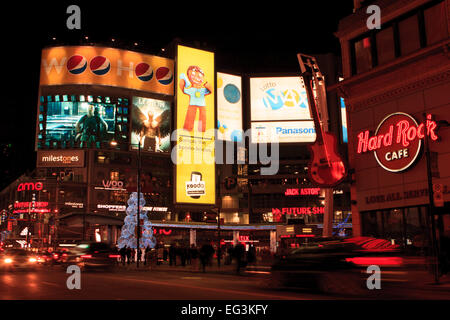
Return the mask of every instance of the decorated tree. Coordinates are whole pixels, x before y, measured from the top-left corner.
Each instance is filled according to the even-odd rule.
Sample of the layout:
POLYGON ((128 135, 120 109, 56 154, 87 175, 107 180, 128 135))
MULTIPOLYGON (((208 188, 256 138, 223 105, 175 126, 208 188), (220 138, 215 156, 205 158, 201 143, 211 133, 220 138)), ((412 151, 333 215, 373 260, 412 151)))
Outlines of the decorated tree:
MULTIPOLYGON (((138 199, 137 192, 132 192, 128 201, 128 206, 126 210, 127 215, 124 220, 124 224, 121 231, 121 235, 118 241, 118 248, 130 248, 137 249, 137 219, 138 199)), ((141 235, 139 241, 139 246, 141 249, 146 248, 154 248, 156 245, 156 240, 153 233, 152 225, 147 216, 147 211, 142 209, 146 203, 142 193, 139 201, 140 209, 140 218, 141 235)))

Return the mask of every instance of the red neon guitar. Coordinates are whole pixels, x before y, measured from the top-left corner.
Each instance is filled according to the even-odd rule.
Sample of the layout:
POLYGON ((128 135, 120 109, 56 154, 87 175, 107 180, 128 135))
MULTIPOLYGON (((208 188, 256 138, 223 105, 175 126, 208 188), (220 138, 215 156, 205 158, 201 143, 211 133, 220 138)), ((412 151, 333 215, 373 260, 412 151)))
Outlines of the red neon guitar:
MULTIPOLYGON (((332 133, 324 132, 320 120, 319 114, 313 94, 312 85, 313 79, 319 95, 319 80, 324 81, 314 57, 299 54, 297 55, 305 85, 308 100, 316 129, 316 140, 313 144, 308 146, 311 155, 311 159, 309 165, 309 173, 310 179, 320 186, 327 187, 331 187, 337 185, 346 177, 347 171, 345 164, 337 149, 337 142, 336 138, 332 133)), ((322 97, 322 101, 326 101, 326 97, 322 97)))

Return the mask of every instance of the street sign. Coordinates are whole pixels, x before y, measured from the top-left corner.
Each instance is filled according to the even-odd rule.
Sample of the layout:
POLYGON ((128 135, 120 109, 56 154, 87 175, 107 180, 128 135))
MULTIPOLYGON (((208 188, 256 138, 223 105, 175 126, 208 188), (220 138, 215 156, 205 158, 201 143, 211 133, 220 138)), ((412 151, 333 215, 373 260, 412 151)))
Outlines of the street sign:
POLYGON ((442 207, 444 206, 443 189, 443 185, 441 184, 433 184, 433 196, 434 206, 437 207, 442 207))

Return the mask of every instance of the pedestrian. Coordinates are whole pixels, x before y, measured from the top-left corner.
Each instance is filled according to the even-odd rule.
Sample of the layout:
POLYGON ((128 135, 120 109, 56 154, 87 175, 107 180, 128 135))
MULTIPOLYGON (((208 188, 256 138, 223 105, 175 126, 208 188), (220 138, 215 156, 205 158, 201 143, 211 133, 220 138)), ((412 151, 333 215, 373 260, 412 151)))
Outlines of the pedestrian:
POLYGON ((186 264, 186 251, 187 251, 185 246, 183 244, 179 249, 179 251, 181 263, 181 264, 184 268, 186 264))
POLYGON ((244 260, 243 260, 245 253, 245 247, 240 243, 238 243, 235 247, 233 251, 234 256, 236 260, 236 273, 239 274, 240 274, 241 267, 245 266, 244 265, 244 260))
POLYGON ((208 255, 209 249, 208 251, 208 246, 209 245, 205 244, 201 247, 199 254, 200 261, 201 263, 203 273, 204 272, 206 271, 206 265, 208 262, 208 255))
POLYGON ((164 256, 165 249, 162 244, 160 244, 157 249, 157 266, 158 264, 159 266, 164 259, 165 261, 164 256))
POLYGON ((167 261, 168 257, 168 251, 166 247, 164 245, 163 254, 163 260, 166 261, 167 261))
POLYGON ((251 264, 256 262, 256 250, 254 246, 252 245, 251 245, 247 253, 247 260, 248 264, 251 264))
POLYGON ((137 248, 136 251, 136 260, 137 262, 141 262, 142 261, 141 256, 142 258, 142 250, 141 248, 137 248))
POLYGON ((132 251, 132 250, 129 246, 126 250, 127 264, 128 265, 129 265, 131 261, 132 251))
POLYGON ((146 247, 144 251, 144 265, 147 265, 147 260, 149 259, 149 255, 150 249, 149 247, 146 247))
POLYGON ((127 249, 124 247, 122 247, 119 251, 121 259, 122 265, 125 266, 125 262, 127 253, 127 249))
POLYGON ((176 261, 175 248, 173 244, 171 244, 169 248, 169 264, 170 266, 175 265, 176 267, 176 261))
POLYGON ((190 250, 189 248, 189 254, 191 261, 192 269, 195 270, 198 268, 198 250, 194 243, 193 245, 192 243, 190 250))

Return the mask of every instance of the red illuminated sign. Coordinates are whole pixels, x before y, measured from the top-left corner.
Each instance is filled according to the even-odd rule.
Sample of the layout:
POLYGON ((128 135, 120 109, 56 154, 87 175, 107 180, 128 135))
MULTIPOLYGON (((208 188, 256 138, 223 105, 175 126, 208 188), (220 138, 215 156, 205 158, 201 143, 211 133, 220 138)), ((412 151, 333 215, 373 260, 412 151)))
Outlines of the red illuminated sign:
POLYGON ((28 182, 26 183, 20 183, 17 189, 17 191, 39 191, 43 189, 43 183, 41 182, 32 183, 34 182, 28 182))
MULTIPOLYGON (((172 231, 170 228, 169 230, 163 229, 159 229, 159 234, 162 235, 169 235, 173 232, 172 231)), ((155 228, 154 231, 155 236, 158 232, 155 228)))
POLYGON ((315 214, 324 214, 326 208, 322 207, 290 207, 288 208, 281 208, 281 210, 277 208, 272 208, 272 214, 275 215, 280 215, 288 214, 296 216, 296 215, 315 214))
POLYGON ((377 129, 374 136, 369 137, 369 131, 367 130, 358 134, 357 153, 361 154, 368 151, 373 151, 377 162, 385 169, 392 172, 400 172, 405 170, 413 164, 419 155, 423 138, 427 135, 431 141, 435 141, 439 138, 436 133, 437 123, 433 121, 431 115, 427 115, 426 123, 418 124, 413 117, 405 113, 398 112, 387 116, 382 120, 377 129))
POLYGON ((287 196, 306 195, 319 195, 320 192, 320 188, 288 188, 287 190, 286 188, 285 195, 287 196))
POLYGON ((249 235, 240 235, 239 238, 239 242, 249 242, 250 238, 249 240, 249 235))

